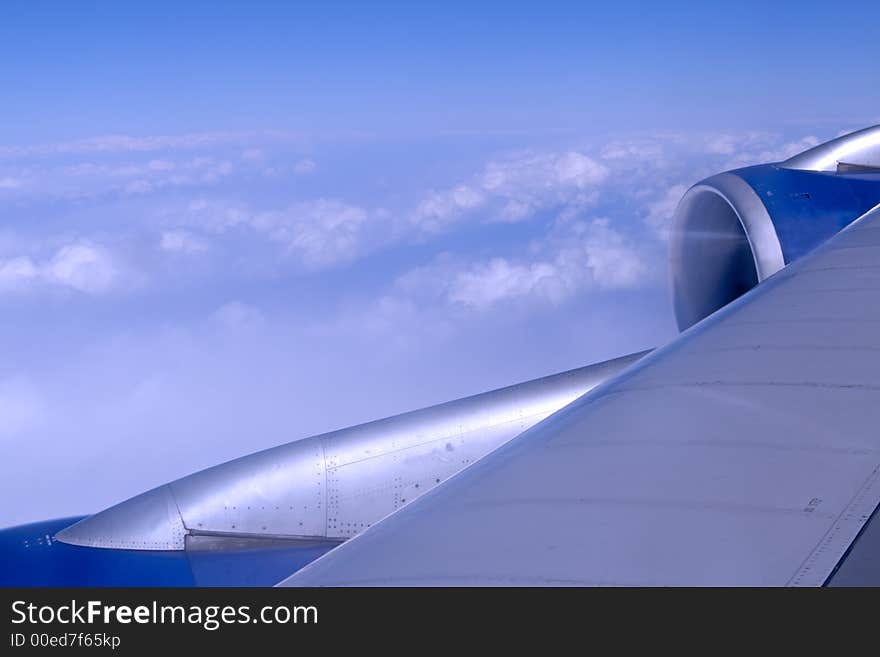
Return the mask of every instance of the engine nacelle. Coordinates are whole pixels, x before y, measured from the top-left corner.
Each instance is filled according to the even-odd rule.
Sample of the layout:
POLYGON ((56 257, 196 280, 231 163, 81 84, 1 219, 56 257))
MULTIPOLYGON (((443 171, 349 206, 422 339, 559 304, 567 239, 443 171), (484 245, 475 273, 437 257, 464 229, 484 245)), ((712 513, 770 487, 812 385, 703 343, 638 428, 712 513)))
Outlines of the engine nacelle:
POLYGON ((880 125, 824 143, 780 163, 752 166, 713 176, 697 184, 687 191, 676 210, 670 247, 672 286, 675 315, 681 331, 686 329, 738 297, 785 266, 813 249, 880 202, 880 125))

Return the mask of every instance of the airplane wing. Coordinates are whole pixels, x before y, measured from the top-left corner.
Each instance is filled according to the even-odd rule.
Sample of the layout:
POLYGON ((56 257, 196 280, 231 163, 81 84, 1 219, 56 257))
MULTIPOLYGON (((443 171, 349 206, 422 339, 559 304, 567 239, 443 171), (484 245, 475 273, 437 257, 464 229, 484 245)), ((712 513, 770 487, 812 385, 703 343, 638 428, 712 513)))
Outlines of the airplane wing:
POLYGON ((283 585, 804 585, 846 583, 852 573, 861 572, 860 583, 877 583, 880 548, 880 520, 868 526, 880 497, 880 209, 879 205, 811 253, 788 266, 624 372, 591 391, 438 487, 288 578, 283 585))

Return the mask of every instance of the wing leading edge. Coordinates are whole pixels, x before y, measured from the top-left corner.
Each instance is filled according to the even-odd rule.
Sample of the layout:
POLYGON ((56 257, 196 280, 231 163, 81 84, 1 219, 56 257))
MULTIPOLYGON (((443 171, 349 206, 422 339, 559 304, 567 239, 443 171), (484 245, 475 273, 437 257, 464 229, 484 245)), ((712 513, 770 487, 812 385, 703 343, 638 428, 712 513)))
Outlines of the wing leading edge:
POLYGON ((812 253, 782 271, 614 379, 598 387, 436 489, 282 582, 289 585, 821 585, 831 574, 880 502, 880 271, 880 205, 812 253))

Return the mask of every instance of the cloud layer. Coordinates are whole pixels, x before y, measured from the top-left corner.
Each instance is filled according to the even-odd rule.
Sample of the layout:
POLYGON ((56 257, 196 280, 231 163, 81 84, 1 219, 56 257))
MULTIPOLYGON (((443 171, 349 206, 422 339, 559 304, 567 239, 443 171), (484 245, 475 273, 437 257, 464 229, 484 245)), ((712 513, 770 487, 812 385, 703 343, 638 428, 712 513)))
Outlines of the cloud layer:
POLYGON ((31 473, 40 469, 43 490, 0 512, 0 525, 92 511, 175 477, 260 448, 653 346, 674 334, 665 285, 666 236, 675 206, 687 186, 728 166, 784 158, 817 138, 756 133, 625 135, 566 143, 513 140, 470 157, 448 155, 435 161, 415 146, 407 156, 391 145, 312 149, 287 136, 219 133, 152 137, 111 136, 32 146, 0 147, 0 208, 8 219, 0 230, 0 306, 7 321, 0 325, 0 439, 6 448, 1 478, 7 498, 31 485, 31 473))

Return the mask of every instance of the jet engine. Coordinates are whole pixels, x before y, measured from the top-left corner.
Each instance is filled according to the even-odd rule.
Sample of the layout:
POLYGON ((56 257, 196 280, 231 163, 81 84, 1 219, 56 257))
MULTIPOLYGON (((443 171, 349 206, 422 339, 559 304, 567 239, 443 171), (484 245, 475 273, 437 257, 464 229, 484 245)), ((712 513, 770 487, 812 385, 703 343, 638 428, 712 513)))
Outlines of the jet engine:
POLYGON ((736 298, 820 244, 880 202, 880 126, 875 126, 822 144, 782 162, 747 167, 713 176, 696 184, 686 192, 676 210, 670 246, 670 263, 674 309, 679 329, 685 330, 736 298))

